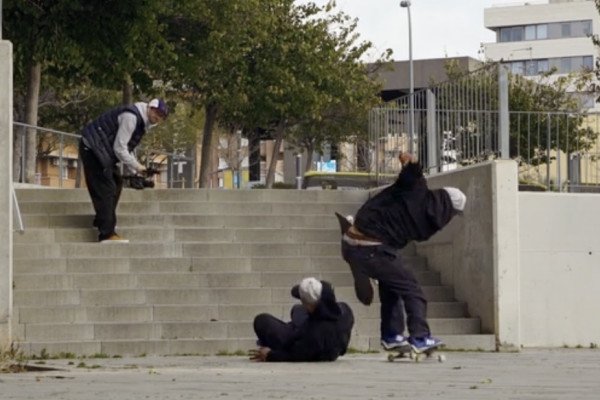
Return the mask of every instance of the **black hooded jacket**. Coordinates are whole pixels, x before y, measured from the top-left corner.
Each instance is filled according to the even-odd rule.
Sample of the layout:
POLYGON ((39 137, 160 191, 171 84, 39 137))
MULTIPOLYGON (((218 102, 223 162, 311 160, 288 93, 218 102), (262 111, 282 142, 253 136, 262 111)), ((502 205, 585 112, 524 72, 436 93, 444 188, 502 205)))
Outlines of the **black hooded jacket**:
POLYGON ((456 213, 453 208, 450 197, 444 189, 429 190, 420 165, 416 163, 408 163, 403 168, 395 182, 367 201, 359 210, 355 216, 354 224, 360 232, 371 238, 375 238, 387 245, 397 248, 403 248, 410 240, 423 241, 428 239, 447 224, 456 213))
MULTIPOLYGON (((342 302, 337 302, 332 286, 329 282, 321 281, 322 285, 321 297, 315 311, 309 315, 308 319, 297 332, 295 337, 283 350, 272 350, 268 353, 266 361, 295 361, 299 362, 306 361, 334 361, 341 355, 345 354, 349 343, 354 322, 353 312, 347 304, 342 302)), ((298 285, 292 288, 292 295, 298 299, 298 285)))

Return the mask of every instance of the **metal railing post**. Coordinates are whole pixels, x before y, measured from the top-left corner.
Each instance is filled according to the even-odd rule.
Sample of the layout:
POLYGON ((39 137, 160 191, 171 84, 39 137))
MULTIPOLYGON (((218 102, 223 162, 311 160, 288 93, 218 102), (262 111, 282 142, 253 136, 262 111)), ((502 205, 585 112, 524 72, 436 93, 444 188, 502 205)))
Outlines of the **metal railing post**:
POLYGON ((506 66, 499 64, 498 67, 498 72, 499 76, 498 81, 499 85, 498 90, 498 135, 500 159, 510 159, 509 136, 510 136, 509 127, 510 122, 509 113, 508 71, 506 66))
POLYGON ((436 168, 439 164, 439 153, 440 145, 438 142, 438 133, 436 127, 436 97, 432 90, 427 90, 427 169, 430 174, 436 172, 436 168))

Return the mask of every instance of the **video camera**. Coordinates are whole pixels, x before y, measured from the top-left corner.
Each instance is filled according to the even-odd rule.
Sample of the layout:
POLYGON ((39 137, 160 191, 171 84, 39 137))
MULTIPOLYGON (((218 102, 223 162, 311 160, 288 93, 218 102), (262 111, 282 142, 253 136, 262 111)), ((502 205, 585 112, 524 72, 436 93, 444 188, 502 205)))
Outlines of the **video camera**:
POLYGON ((143 175, 139 175, 123 176, 124 179, 128 181, 128 186, 133 189, 140 190, 147 188, 154 188, 155 184, 151 177, 159 173, 159 170, 150 168, 144 171, 143 175))

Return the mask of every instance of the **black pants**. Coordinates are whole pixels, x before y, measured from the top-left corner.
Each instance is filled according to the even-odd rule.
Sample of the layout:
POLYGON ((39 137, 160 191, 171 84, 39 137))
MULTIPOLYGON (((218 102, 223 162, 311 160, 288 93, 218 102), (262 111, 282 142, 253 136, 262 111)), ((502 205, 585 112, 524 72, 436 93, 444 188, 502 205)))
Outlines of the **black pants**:
POLYGON ((94 224, 99 230, 99 240, 103 240, 115 233, 115 228, 117 220, 116 215, 116 210, 121 193, 123 184, 123 178, 116 164, 111 168, 104 168, 98 159, 89 148, 88 148, 80 141, 79 150, 80 158, 83 164, 84 173, 86 181, 87 188, 91 198, 95 212, 94 224))
POLYGON ((406 325, 410 335, 414 337, 422 337, 431 334, 427 320, 427 301, 420 285, 417 281, 412 272, 405 267, 397 250, 386 245, 372 246, 354 246, 342 241, 342 255, 351 268, 355 279, 362 277, 367 277, 378 280, 381 305, 381 338, 403 333, 406 325), (405 322, 403 310, 407 318, 405 322))
POLYGON ((263 313, 256 316, 253 324, 255 332, 262 347, 268 347, 274 350, 281 350, 287 347, 288 344, 295 339, 299 329, 305 323, 308 318, 309 314, 305 307, 297 303, 291 310, 291 322, 284 322, 270 314, 263 313))

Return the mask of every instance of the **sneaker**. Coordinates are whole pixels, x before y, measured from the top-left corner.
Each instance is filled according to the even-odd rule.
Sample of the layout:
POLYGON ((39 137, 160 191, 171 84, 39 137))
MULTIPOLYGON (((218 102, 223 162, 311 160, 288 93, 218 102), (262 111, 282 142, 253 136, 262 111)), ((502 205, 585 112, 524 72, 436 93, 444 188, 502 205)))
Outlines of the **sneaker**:
POLYGON ((99 241, 101 242, 99 243, 129 243, 129 240, 121 237, 118 234, 114 233, 107 238, 99 241))
POLYGON ((406 337, 402 335, 396 335, 391 337, 383 338, 381 339, 381 343, 382 347, 386 350, 391 350, 410 345, 406 337))
POLYGON ((409 337, 409 341, 412 348, 416 353, 422 353, 432 349, 436 348, 442 345, 444 343, 440 339, 430 336, 418 338, 409 337))

